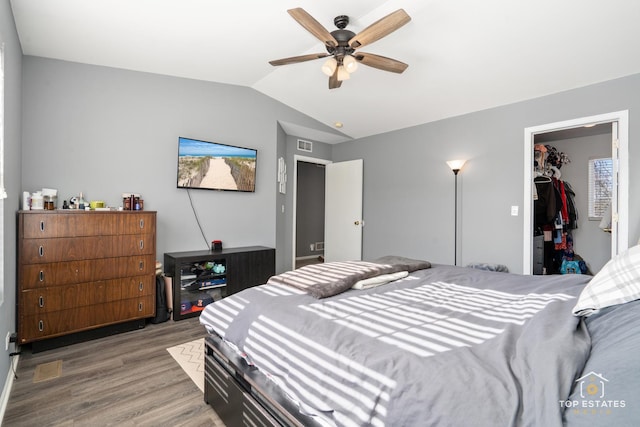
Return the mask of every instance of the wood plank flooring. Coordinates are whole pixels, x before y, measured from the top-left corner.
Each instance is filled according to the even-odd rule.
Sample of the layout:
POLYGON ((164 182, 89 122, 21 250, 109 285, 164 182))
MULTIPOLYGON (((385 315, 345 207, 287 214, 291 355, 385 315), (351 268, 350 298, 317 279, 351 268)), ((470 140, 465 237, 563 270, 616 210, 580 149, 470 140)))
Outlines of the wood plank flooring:
POLYGON ((165 349, 205 336, 205 331, 196 317, 176 322, 172 320, 157 325, 149 324, 143 329, 33 354, 28 347, 23 347, 17 369, 17 375, 10 395, 2 426, 206 426, 225 427, 212 408, 204 402, 202 393, 165 349), (62 359, 62 373, 60 377, 37 383, 32 383, 36 365, 51 362, 62 359))

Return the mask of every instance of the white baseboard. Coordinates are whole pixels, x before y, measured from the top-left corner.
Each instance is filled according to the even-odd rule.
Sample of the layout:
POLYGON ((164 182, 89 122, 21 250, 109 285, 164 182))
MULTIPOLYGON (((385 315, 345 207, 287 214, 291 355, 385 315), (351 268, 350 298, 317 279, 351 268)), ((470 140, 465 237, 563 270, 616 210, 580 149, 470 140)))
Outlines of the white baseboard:
POLYGON ((14 378, 13 366, 17 366, 19 357, 19 354, 10 359, 10 364, 5 383, 0 398, 0 427, 3 424, 4 416, 8 403, 9 398, 13 384, 14 378))

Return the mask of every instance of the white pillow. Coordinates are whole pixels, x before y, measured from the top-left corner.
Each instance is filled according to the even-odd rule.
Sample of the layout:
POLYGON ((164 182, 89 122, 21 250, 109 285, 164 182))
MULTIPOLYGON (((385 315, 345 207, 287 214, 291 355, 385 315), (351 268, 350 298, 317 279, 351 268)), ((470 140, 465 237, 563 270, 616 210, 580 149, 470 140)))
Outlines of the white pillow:
POLYGON ((401 271, 395 273, 385 274, 361 280, 355 283, 352 287, 354 289, 367 289, 382 285, 399 279, 408 276, 408 271, 401 271))
POLYGON ((603 308, 640 299, 640 246, 635 246, 613 258, 591 280, 583 290, 576 305, 573 309, 573 314, 577 316, 590 316, 603 308))

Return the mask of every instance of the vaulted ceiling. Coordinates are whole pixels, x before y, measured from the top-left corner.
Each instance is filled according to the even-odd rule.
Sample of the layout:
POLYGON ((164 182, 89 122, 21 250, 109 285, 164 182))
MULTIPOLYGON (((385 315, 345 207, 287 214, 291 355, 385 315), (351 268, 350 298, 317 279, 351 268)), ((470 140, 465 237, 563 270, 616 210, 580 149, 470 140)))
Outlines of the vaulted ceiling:
POLYGON ((413 0, 288 1, 238 0, 10 0, 24 54, 56 59, 251 87, 331 127, 342 121, 341 135, 315 135, 332 143, 389 131, 567 90, 640 72, 640 2, 633 0, 413 0), (403 61, 410 65, 404 73, 396 74, 361 65, 339 89, 329 90, 326 76, 320 71, 323 59, 276 67, 269 65, 270 60, 325 51, 323 44, 297 23, 286 11, 300 6, 332 32, 334 16, 349 15, 349 29, 356 33, 375 21, 402 7, 413 19, 405 26, 361 50, 403 61))

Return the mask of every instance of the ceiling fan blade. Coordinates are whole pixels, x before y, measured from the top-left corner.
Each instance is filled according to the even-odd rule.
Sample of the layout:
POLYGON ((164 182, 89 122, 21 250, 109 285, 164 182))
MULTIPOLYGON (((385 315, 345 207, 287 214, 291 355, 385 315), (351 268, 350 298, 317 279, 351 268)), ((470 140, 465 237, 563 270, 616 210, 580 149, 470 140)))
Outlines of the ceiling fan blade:
POLYGON ((288 13, 302 26, 327 46, 332 47, 336 47, 338 43, 331 33, 314 18, 303 9, 301 8, 288 9, 288 13))
POLYGON ((368 66, 382 70, 397 73, 401 73, 405 71, 408 66, 408 64, 393 59, 378 55, 367 53, 362 52, 358 52, 354 54, 356 59, 361 63, 368 66))
POLYGON ((337 67, 333 74, 329 77, 329 89, 333 89, 341 87, 342 81, 338 80, 337 76, 338 74, 338 70, 337 67))
POLYGON ((375 22, 354 36, 349 42, 350 47, 355 49, 372 43, 376 41, 398 29, 410 21, 411 17, 402 9, 398 9, 398 10, 386 16, 375 22))
POLYGON ((327 53, 317 53, 315 54, 310 54, 292 57, 284 58, 276 60, 269 61, 270 64, 274 66, 285 65, 302 62, 323 58, 330 55, 327 53))

